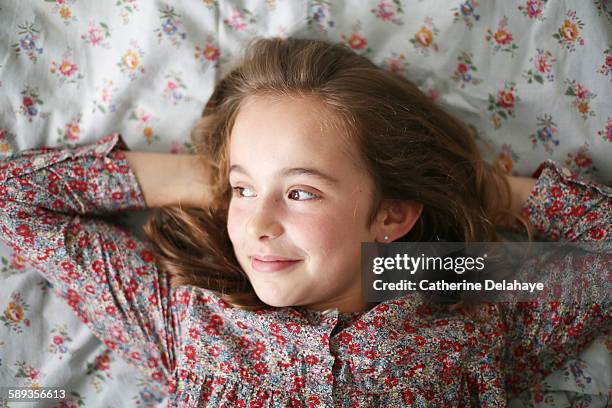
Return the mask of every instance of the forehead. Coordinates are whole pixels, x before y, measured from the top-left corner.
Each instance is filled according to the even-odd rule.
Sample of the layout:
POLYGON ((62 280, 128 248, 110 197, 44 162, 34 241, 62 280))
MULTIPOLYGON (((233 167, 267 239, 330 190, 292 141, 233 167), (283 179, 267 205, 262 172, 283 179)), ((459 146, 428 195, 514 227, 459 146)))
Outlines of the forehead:
POLYGON ((350 143, 350 139, 340 124, 339 118, 313 97, 276 97, 259 95, 246 98, 241 105, 232 129, 230 139, 230 159, 233 164, 237 161, 255 161, 258 157, 262 164, 264 159, 282 162, 299 160, 303 162, 326 164, 337 162, 355 162, 358 157, 356 147, 350 143))

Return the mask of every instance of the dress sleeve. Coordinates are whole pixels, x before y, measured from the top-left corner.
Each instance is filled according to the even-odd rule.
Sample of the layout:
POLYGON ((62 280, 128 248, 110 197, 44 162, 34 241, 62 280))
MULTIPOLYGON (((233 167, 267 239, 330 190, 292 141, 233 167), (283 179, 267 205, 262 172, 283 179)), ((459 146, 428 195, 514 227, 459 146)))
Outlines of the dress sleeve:
POLYGON ((175 308, 176 303, 167 276, 158 270, 149 243, 141 240, 124 229, 102 219, 102 215, 117 211, 145 209, 146 205, 141 188, 122 150, 129 150, 120 134, 111 134, 93 143, 69 149, 45 148, 24 150, 0 161, 0 238, 21 255, 53 285, 55 292, 66 300, 84 322, 105 344, 139 369, 150 379, 167 386, 174 366, 176 337, 179 325, 175 308))
POLYGON ((575 262, 558 262, 552 266, 555 276, 563 277, 558 300, 552 301, 505 303, 500 304, 504 322, 507 345, 504 356, 507 389, 510 395, 514 396, 536 384, 546 376, 583 350, 597 336, 609 330, 612 322, 610 295, 578 301, 571 292, 572 282, 586 288, 609 284, 610 266, 612 262, 612 216, 612 188, 586 180, 575 173, 551 160, 547 160, 541 164, 533 176, 537 178, 536 183, 522 210, 539 233, 549 241, 565 241, 572 243, 595 241, 600 249, 593 257, 601 267, 575 262))

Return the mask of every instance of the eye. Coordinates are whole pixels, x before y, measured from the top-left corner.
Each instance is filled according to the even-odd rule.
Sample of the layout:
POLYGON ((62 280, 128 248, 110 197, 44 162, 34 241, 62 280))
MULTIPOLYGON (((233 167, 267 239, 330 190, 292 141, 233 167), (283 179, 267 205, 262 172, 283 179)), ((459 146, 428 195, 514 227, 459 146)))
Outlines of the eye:
POLYGON ((243 197, 253 197, 251 196, 246 196, 241 193, 243 190, 247 190, 248 192, 248 189, 243 187, 235 187, 233 188, 232 189, 234 194, 233 194, 234 196, 243 197))
POLYGON ((293 189, 295 190, 291 190, 289 194, 289 198, 294 199, 296 199, 300 201, 305 201, 312 200, 320 198, 321 197, 317 195, 304 190, 298 189, 293 189), (299 200, 300 193, 306 193, 304 194, 310 197, 305 200, 299 200))

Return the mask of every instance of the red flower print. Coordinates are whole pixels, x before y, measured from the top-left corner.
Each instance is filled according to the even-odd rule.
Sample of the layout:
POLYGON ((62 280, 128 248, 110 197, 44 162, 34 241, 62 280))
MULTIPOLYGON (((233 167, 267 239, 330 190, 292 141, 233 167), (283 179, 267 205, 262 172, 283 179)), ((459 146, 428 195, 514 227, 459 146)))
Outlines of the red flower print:
POLYGON ((286 345, 287 341, 287 340, 284 336, 280 335, 273 335, 275 338, 276 342, 280 347, 284 347, 286 345))
POLYGON ((71 289, 68 292, 66 297, 70 305, 77 305, 80 299, 79 295, 75 290, 71 289))
POLYGON ((404 331, 408 333, 415 333, 416 331, 416 330, 409 322, 405 321, 403 324, 404 331))
POLYGON ((190 345, 187 345, 185 348, 185 355, 190 362, 194 362, 196 353, 194 346, 190 345))
POLYGON ((319 406, 320 402, 320 400, 318 396, 312 395, 314 396, 310 396, 307 401, 308 408, 311 408, 319 406))
POLYGON ((220 354, 220 347, 218 346, 214 346, 209 350, 209 354, 214 357, 218 357, 220 354))
POLYGON ((358 320, 354 323, 354 327, 358 330, 362 330, 366 328, 366 324, 362 320, 358 320))
POLYGON ((372 322, 375 327, 378 328, 382 327, 385 323, 385 318, 381 316, 375 316, 372 322))
POLYGON ((572 215, 576 217, 582 217, 586 212, 586 207, 582 205, 578 205, 572 209, 572 215))
POLYGON ((180 304, 185 305, 189 304, 190 296, 188 292, 182 292, 180 295, 179 300, 180 304))
POLYGON ((19 235, 23 237, 29 237, 30 235, 30 227, 29 227, 26 225, 19 225, 21 226, 17 227, 17 235, 19 235))
POLYGON ((303 378, 304 377, 299 376, 294 378, 294 387, 299 390, 300 389, 301 389, 305 386, 305 382, 303 378))
POLYGON ((409 405, 412 404, 412 403, 414 399, 412 392, 408 389, 402 393, 402 397, 405 404, 409 405))
POLYGON ((110 305, 105 308, 106 313, 108 313, 110 315, 114 315, 116 314, 116 310, 115 306, 110 305))
POLYGON ((291 323, 287 325, 287 327, 288 331, 293 334, 299 334, 301 330, 301 326, 299 324, 291 323))
POLYGON ((352 34, 348 40, 348 44, 352 49, 357 50, 363 49, 367 44, 367 40, 363 37, 356 34, 352 34))
POLYGON ((29 107, 33 105, 33 102, 31 98, 27 96, 24 96, 23 98, 23 102, 22 102, 24 106, 29 107))
POLYGON ((49 193, 53 195, 57 195, 59 192, 59 188, 57 184, 52 182, 48 184, 47 189, 49 193))
POLYGON ((64 341, 62 337, 58 335, 55 335, 53 339, 54 344, 59 345, 63 344, 64 341))
POLYGON ((494 38, 497 43, 501 45, 506 45, 512 41, 513 37, 509 32, 502 28, 501 28, 494 34, 494 38))
POLYGON ((319 360, 319 358, 317 356, 313 355, 310 355, 304 360, 308 363, 306 364, 315 365, 319 360))
POLYGON ((141 259, 145 262, 153 262, 154 260, 154 256, 152 252, 145 250, 141 251, 140 250, 140 255, 141 259))
POLYGON ((389 310, 389 306, 386 304, 381 304, 376 308, 376 312, 385 312, 389 310))
POLYGON ((467 72, 468 70, 468 66, 464 63, 460 63, 459 65, 458 63, 457 69, 460 74, 463 74, 467 72))
POLYGON ((513 93, 510 91, 502 90, 498 92, 497 98, 497 102, 500 106, 504 108, 509 109, 513 107, 515 102, 515 97, 513 93))
POLYGON ((241 367, 239 371, 240 375, 240 377, 244 379, 248 379, 250 376, 249 369, 245 367, 241 367))
POLYGON ((605 232, 600 228, 594 228, 590 233, 591 238, 594 240, 603 240, 601 239, 605 236, 605 232))
POLYGON ((349 353, 355 355, 360 353, 361 349, 360 345, 357 343, 353 342, 349 344, 349 353))
POLYGON ((257 362, 259 363, 255 364, 255 370, 261 375, 263 375, 267 373, 268 372, 268 368, 266 364, 262 362, 257 362))
POLYGON ((352 337, 349 333, 345 332, 343 332, 338 336, 338 340, 342 343, 346 345, 347 345, 352 341, 352 337))
POLYGON ((428 342, 421 336, 416 336, 414 339, 415 344, 419 346, 423 346, 428 342))
POLYGON ((162 378, 162 373, 159 371, 155 371, 151 376, 152 379, 156 381, 160 381, 162 378))
POLYGON ((559 212, 563 207, 563 202, 559 200, 555 200, 552 205, 548 208, 546 209, 546 213, 548 216, 552 216, 559 212))
POLYGON ((112 199, 116 201, 118 201, 123 200, 124 195, 123 192, 113 192, 112 195, 112 199))
POLYGON ((255 346, 254 344, 254 349, 257 351, 263 352, 266 348, 264 343, 261 341, 256 341, 255 346))
POLYGON ((598 217, 598 213, 594 212, 590 212, 586 217, 587 221, 590 222, 591 222, 597 219, 598 217))
POLYGON ((394 387, 394 386, 398 384, 398 380, 396 378, 392 377, 387 377, 385 380, 385 387, 388 388, 394 387))
POLYGON ((250 343, 251 343, 249 339, 245 337, 241 337, 239 341, 240 347, 246 349, 247 349, 250 347, 250 343))
POLYGON ((189 329, 189 335, 191 339, 196 340, 200 337, 200 333, 198 329, 193 327, 189 329))
POLYGON ((104 354, 96 357, 94 365, 96 369, 100 371, 104 371, 108 369, 110 366, 110 358, 108 354, 104 354))

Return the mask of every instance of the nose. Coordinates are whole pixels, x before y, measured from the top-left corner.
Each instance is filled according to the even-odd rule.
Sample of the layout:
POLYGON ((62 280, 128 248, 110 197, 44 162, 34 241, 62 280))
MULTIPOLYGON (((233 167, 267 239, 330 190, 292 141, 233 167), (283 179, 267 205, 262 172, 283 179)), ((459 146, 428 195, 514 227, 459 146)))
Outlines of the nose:
POLYGON ((270 198, 266 199, 262 199, 256 207, 247 224, 247 233, 252 237, 256 239, 274 239, 282 233, 283 229, 281 224, 279 221, 279 210, 278 206, 281 199, 275 198, 270 198))

